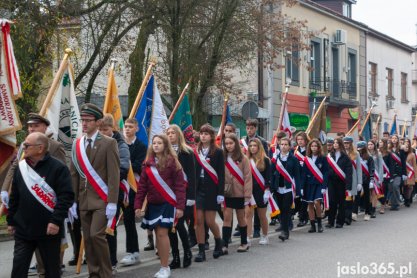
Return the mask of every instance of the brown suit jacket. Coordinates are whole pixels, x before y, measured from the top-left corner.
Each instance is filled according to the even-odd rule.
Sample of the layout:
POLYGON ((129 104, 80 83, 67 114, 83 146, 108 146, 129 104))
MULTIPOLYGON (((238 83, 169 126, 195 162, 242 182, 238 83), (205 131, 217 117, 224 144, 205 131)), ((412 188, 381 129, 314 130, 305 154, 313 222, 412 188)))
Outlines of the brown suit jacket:
MULTIPOLYGON (((90 161, 92 166, 108 187, 108 197, 107 199, 108 203, 117 203, 118 199, 120 178, 120 162, 118 149, 116 140, 112 138, 104 136, 99 133, 94 143, 93 149, 91 151, 90 161)), ((100 197, 90 183, 89 183, 79 175, 74 163, 71 163, 71 172, 72 180, 75 196, 75 200, 79 202, 79 208, 81 211, 90 210, 96 210, 105 208, 107 204, 100 197)))
MULTIPOLYGON (((66 166, 66 157, 65 150, 63 144, 51 138, 49 140, 49 152, 51 156, 59 160, 65 164, 66 166)), ((9 191, 10 188, 12 183, 15 170, 18 165, 18 162, 21 160, 18 158, 16 158, 11 165, 7 173, 1 190, 4 191, 9 191)))

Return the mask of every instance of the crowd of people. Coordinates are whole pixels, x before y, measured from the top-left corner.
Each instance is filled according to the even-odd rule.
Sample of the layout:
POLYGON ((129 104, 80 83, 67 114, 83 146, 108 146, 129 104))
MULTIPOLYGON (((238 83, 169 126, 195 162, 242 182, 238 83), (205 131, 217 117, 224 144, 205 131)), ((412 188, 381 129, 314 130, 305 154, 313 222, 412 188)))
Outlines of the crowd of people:
POLYGON ((2 187, 1 200, 8 210, 7 218, 8 228, 15 238, 12 277, 26 277, 34 252, 37 260, 36 272, 45 277, 60 277, 66 243, 66 233, 70 234, 75 256, 67 263, 75 266, 80 259, 88 265, 89 277, 112 277, 118 264, 124 266, 133 265, 139 262, 139 243, 135 217, 141 218, 141 227, 147 230, 148 240, 145 251, 156 250, 161 267, 154 277, 170 277, 172 268, 189 267, 193 262, 201 263, 207 260, 209 230, 213 235, 215 243, 212 255, 215 260, 230 253, 228 248, 232 235, 240 237, 240 244, 236 252, 249 252, 253 238, 259 238, 259 245, 269 244, 268 229, 278 224, 279 240, 289 240, 294 219, 298 219, 298 228, 310 224, 309 233, 322 233, 325 229, 340 228, 359 220, 358 213, 363 209, 365 222, 388 209, 398 211, 402 202, 408 208, 415 194, 417 137, 412 141, 385 132, 380 140, 376 134, 368 142, 339 133, 323 142, 302 132, 290 136, 284 132, 278 132, 272 145, 257 134, 258 122, 252 118, 246 121, 247 136, 240 139, 232 122, 224 126, 223 138, 217 138, 215 130, 210 124, 204 124, 195 134, 195 144, 188 146, 178 125, 170 125, 165 133, 152 136, 148 147, 135 136, 139 123, 133 118, 126 119, 123 134, 115 128, 114 119, 93 104, 84 104, 81 108, 81 121, 84 135, 73 143, 71 159, 65 157, 63 145, 46 136, 49 120, 31 112, 28 118, 28 133, 8 171, 2 187), (126 254, 119 262, 117 258, 117 222, 122 217, 126 232, 126 254), (137 193, 126 183, 131 168, 137 182, 137 193), (85 245, 85 258, 79 258, 81 242, 85 245), (181 262, 178 235, 183 248, 183 258, 181 262), (198 245, 198 253, 193 257, 191 248, 198 245), (223 221, 220 225, 216 220, 218 213, 223 221), (234 229, 233 212, 238 220, 234 229), (322 223, 328 217, 327 224, 322 223))

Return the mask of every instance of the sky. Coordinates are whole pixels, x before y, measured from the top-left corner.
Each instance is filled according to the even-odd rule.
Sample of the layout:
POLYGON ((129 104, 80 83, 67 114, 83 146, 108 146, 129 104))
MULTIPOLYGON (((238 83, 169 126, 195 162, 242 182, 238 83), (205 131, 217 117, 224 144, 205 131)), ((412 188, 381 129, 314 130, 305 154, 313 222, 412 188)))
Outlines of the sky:
POLYGON ((352 12, 352 18, 365 24, 372 28, 409 45, 417 45, 416 25, 417 23, 417 0, 357 0, 357 3, 353 5, 352 12))

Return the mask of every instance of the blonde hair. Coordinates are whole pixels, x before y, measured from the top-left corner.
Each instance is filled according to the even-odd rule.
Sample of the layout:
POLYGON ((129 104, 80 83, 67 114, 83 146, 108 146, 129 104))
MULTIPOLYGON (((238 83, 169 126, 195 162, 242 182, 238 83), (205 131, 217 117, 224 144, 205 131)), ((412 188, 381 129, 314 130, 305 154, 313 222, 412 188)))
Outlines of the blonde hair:
POLYGON ((357 156, 359 155, 357 151, 354 149, 353 144, 354 143, 350 143, 350 144, 349 148, 346 149, 346 153, 347 153, 351 160, 356 160, 357 156))
POLYGON ((249 160, 252 159, 254 160, 257 168, 261 171, 265 170, 266 165, 265 164, 265 160, 266 154, 261 141, 257 138, 254 138, 249 141, 249 146, 251 142, 255 142, 258 148, 258 152, 256 154, 252 154, 248 149, 247 156, 249 160))
POLYGON ((186 145, 186 142, 182 131, 178 125, 174 124, 171 124, 167 129, 167 133, 169 129, 171 129, 176 133, 178 140, 178 147, 180 152, 192 153, 193 151, 190 147, 186 145))
POLYGON ((99 123, 99 127, 112 127, 110 128, 114 129, 114 118, 112 114, 108 113, 106 113, 102 119, 100 119, 99 123))
MULTIPOLYGON (((163 141, 164 147, 163 154, 162 152, 161 158, 156 165, 157 165, 157 167, 161 169, 166 167, 167 166, 167 162, 170 157, 175 160, 176 168, 177 170, 182 169, 181 165, 178 160, 177 155, 169 141, 168 137, 164 134, 159 134, 161 135, 154 135, 151 142, 153 142, 155 138, 159 138, 163 141)), ((146 161, 147 161, 152 157, 156 157, 156 155, 154 151, 151 143, 147 150, 146 161)))

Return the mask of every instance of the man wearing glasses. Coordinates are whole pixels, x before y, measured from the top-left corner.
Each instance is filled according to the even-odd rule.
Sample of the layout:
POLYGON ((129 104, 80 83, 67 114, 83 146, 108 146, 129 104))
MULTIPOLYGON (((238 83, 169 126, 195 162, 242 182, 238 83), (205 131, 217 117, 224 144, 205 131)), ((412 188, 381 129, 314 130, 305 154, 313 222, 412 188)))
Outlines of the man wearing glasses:
POLYGON ((60 248, 65 219, 69 208, 73 202, 74 196, 71 184, 71 178, 68 166, 51 156, 48 152, 50 139, 41 132, 32 132, 22 144, 24 152, 24 159, 20 161, 14 172, 7 219, 9 233, 14 235, 15 242, 13 264, 11 277, 26 277, 28 268, 34 251, 38 250, 45 269, 45 277, 61 277, 60 260, 60 248))
POLYGON ((100 108, 93 104, 88 103, 81 106, 81 120, 84 136, 76 141, 72 149, 72 159, 71 170, 72 180, 75 196, 75 202, 79 202, 79 208, 81 223, 85 245, 85 249, 89 273, 89 277, 112 277, 112 270, 109 249, 106 238, 106 232, 111 233, 112 227, 116 213, 119 190, 120 163, 118 147, 115 139, 103 135, 99 133, 98 129, 100 121, 104 116, 100 108))

